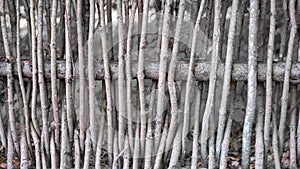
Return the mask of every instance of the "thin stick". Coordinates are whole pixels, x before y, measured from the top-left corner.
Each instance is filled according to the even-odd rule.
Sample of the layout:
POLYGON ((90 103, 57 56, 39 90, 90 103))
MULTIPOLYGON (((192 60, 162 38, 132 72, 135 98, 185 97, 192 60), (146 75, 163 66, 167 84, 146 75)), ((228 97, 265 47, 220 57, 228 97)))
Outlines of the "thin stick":
POLYGON ((256 105, 256 98, 257 92, 256 94, 257 86, 257 51, 258 47, 257 46, 258 24, 258 14, 259 1, 257 0, 250 0, 250 19, 249 24, 248 57, 248 67, 249 71, 248 78, 247 104, 246 108, 246 112, 243 131, 242 152, 242 167, 245 168, 249 168, 250 164, 251 142, 252 128, 254 120, 255 111, 256 105))
POLYGON ((10 129, 10 126, 8 126, 7 137, 7 141, 8 145, 7 146, 7 152, 6 156, 7 160, 6 158, 7 166, 9 168, 14 168, 13 164, 14 154, 14 149, 12 136, 11 132, 12 133, 10 129))
MULTIPOLYGON (((282 60, 283 60, 284 57, 286 52, 287 39, 288 29, 288 21, 287 19, 283 19, 283 24, 280 30, 281 34, 280 50, 279 59, 282 60)), ((288 13, 287 0, 283 0, 282 2, 282 6, 281 10, 283 10, 283 16, 281 17, 285 18, 288 18, 288 13)))
MULTIPOLYGON (((220 26, 221 24, 220 31, 220 42, 223 42, 224 40, 225 35, 225 31, 226 27, 225 28, 226 19, 227 7, 229 2, 228 1, 230 0, 224 0, 222 1, 221 14, 221 19, 220 26)), ((219 50, 218 48, 219 55, 221 60, 224 60, 223 49, 223 43, 219 45, 219 50)), ((228 47, 227 48, 228 50, 228 47)))
MULTIPOLYGON (((7 142, 6 137, 5 130, 2 118, 0 115, 0 134, 1 144, 6 150, 7 146, 7 142)), ((4 104, 1 104, 0 107, 5 107, 4 104)), ((3 114, 3 111, 2 113, 0 109, 0 113, 3 114)))
POLYGON ((282 168, 281 167, 281 166, 278 144, 278 136, 277 121, 278 107, 279 99, 280 85, 279 83, 275 83, 275 87, 274 102, 274 111, 272 119, 272 145, 274 157, 275 168, 278 169, 282 168))
POLYGON ((170 19, 170 15, 169 17, 171 1, 167 0, 166 2, 163 20, 162 35, 161 49, 160 56, 159 74, 158 85, 158 86, 157 109, 155 123, 155 129, 154 133, 155 137, 154 147, 155 152, 156 152, 159 146, 160 139, 161 135, 161 130, 163 123, 163 115, 165 102, 164 97, 165 99, 166 79, 167 66, 168 58, 169 39, 170 19))
POLYGON ((75 158, 74 163, 74 167, 76 168, 80 168, 80 158, 81 160, 80 153, 80 143, 79 134, 78 130, 75 130, 74 133, 74 156, 75 158))
POLYGON ((42 136, 43 141, 45 144, 45 149, 47 158, 50 157, 50 150, 49 146, 50 146, 49 142, 48 123, 48 105, 47 92, 47 88, 44 77, 43 60, 43 11, 44 11, 43 0, 38 1, 38 16, 37 21, 38 19, 38 24, 37 29, 38 27, 37 48, 37 54, 38 74, 38 79, 40 94, 41 105, 42 115, 42 132, 43 138, 42 136))
MULTIPOLYGON (((17 63, 18 73, 18 79, 22 96, 23 105, 24 115, 25 120, 24 118, 25 135, 28 145, 30 145, 30 134, 29 117, 29 112, 28 101, 26 97, 26 93, 23 76, 22 73, 21 62, 20 45, 21 41, 20 30, 20 17, 17 17, 17 21, 16 44, 17 63)), ((17 0, 16 2, 17 16, 20 16, 20 0, 17 0)), ((31 150, 31 146, 29 146, 30 151, 31 150)))
MULTIPOLYGON (((29 168, 29 158, 28 147, 26 137, 26 133, 25 129, 22 129, 21 131, 20 148, 20 167, 21 169, 25 169, 29 168)), ((25 128, 24 122, 21 123, 23 123, 22 127, 25 128)), ((21 115, 21 118, 23 118, 22 116, 24 115, 21 115)), ((24 121, 24 119, 21 120, 24 121)))
POLYGON ((146 137, 145 152, 145 156, 144 154, 145 159, 144 162, 145 160, 144 168, 152 168, 152 154, 154 154, 153 147, 153 135, 152 120, 153 116, 152 118, 154 112, 153 112, 155 104, 153 103, 155 103, 157 82, 156 81, 152 81, 151 93, 150 100, 149 109, 147 113, 147 130, 146 137))
POLYGON ((279 127, 279 146, 280 156, 281 156, 283 152, 284 140, 284 132, 286 123, 287 113, 288 100, 289 88, 290 71, 291 69, 292 59, 294 46, 294 42, 297 30, 297 28, 295 16, 295 2, 292 0, 290 0, 289 9, 290 13, 291 29, 288 45, 288 50, 286 60, 285 71, 284 78, 282 95, 281 102, 281 109, 279 127))
MULTIPOLYGON (((110 49, 110 51, 108 51, 109 60, 113 60, 114 58, 113 47, 112 45, 113 41, 112 34, 113 36, 112 29, 113 29, 112 22, 112 0, 106 0, 106 5, 107 5, 106 9, 107 9, 105 13, 107 18, 107 41, 108 49, 110 49)), ((103 19, 103 23, 105 23, 105 18, 101 18, 101 15, 100 17, 102 21, 103 19)), ((101 14, 101 4, 100 6, 100 16, 101 14)), ((103 24, 102 26, 104 26, 103 24)))
POLYGON ((263 130, 263 114, 265 110, 264 109, 264 90, 263 83, 259 83, 258 85, 257 94, 257 111, 256 122, 255 147, 255 168, 263 169, 264 167, 264 149, 263 130))
MULTIPOLYGON (((244 21, 245 14, 245 10, 247 5, 248 0, 242 0, 240 6, 239 4, 238 18, 236 28, 236 35, 235 40, 236 42, 240 42, 243 31, 244 21)), ((235 47, 235 58, 238 59, 240 58, 240 53, 241 43, 237 43, 235 47)))
MULTIPOLYGON (((162 33, 163 25, 164 17, 165 5, 165 1, 161 1, 161 10, 159 16, 158 34, 156 49, 157 56, 158 54, 159 56, 161 51, 162 37, 162 33)), ((186 0, 182 0, 184 1, 186 0)))
POLYGON ((8 34, 11 36, 10 41, 11 39, 11 43, 12 49, 11 49, 13 57, 14 56, 16 56, 16 42, 17 34, 16 36, 17 31, 16 28, 17 30, 16 26, 17 28, 16 22, 17 24, 17 18, 20 17, 16 15, 16 10, 15 1, 7 1, 8 5, 9 15, 10 21, 10 25, 11 27, 9 31, 8 29, 8 34))
POLYGON ((95 163, 95 167, 96 169, 100 169, 101 167, 101 157, 102 147, 102 143, 105 132, 104 128, 105 122, 105 112, 100 110, 101 114, 100 126, 98 135, 98 139, 96 152, 95 163))
POLYGON ((105 27, 104 18, 105 18, 104 13, 104 0, 100 0, 100 4, 101 22, 101 26, 103 29, 103 31, 101 33, 101 37, 103 56, 104 64, 105 78, 105 82, 107 101, 107 107, 106 111, 107 115, 107 119, 108 123, 107 122, 108 134, 107 139, 108 139, 107 143, 108 147, 109 159, 109 164, 111 167, 112 163, 112 154, 110 153, 113 153, 113 136, 114 138, 113 131, 113 126, 112 121, 113 123, 112 114, 112 103, 111 84, 111 78, 109 65, 108 48, 106 41, 107 41, 107 36, 105 31, 105 27))
POLYGON ((116 131, 114 134, 114 145, 113 145, 114 147, 113 152, 114 150, 113 155, 113 159, 114 157, 112 165, 112 169, 117 169, 120 163, 120 160, 118 158, 119 154, 118 141, 118 136, 116 131))
MULTIPOLYGON (((184 155, 186 152, 186 148, 187 140, 186 135, 188 134, 190 117, 189 118, 190 110, 190 92, 192 89, 192 82, 194 77, 193 72, 193 70, 196 52, 197 38, 198 33, 201 21, 202 21, 202 16, 204 9, 204 5, 205 7, 206 0, 202 0, 201 3, 194 29, 193 34, 190 60, 189 65, 187 81, 186 86, 186 90, 184 110, 184 117, 182 133, 182 150, 184 155)), ((216 77, 216 73, 213 68, 210 75, 211 78, 212 76, 212 72, 216 77)), ((218 62, 214 63, 217 64, 217 63, 218 62)), ((213 63, 212 66, 214 65, 213 63)))
POLYGON ((35 165, 36 163, 35 167, 38 169, 42 168, 41 167, 41 163, 40 148, 40 139, 38 137, 37 133, 35 131, 33 126, 31 124, 31 134, 33 139, 35 150, 35 165))
POLYGON ((275 0, 271 0, 270 8, 271 8, 270 28, 269 35, 268 45, 267 62, 266 84, 266 103, 265 108, 264 127, 264 143, 266 151, 265 152, 265 157, 267 156, 268 152, 270 137, 270 125, 272 109, 272 69, 273 65, 272 64, 273 60, 274 46, 276 23, 276 2, 275 0))
MULTIPOLYGON (((45 5, 45 16, 47 28, 46 27, 47 37, 47 41, 49 45, 51 44, 52 28, 51 17, 53 16, 49 16, 53 14, 50 13, 50 9, 53 9, 52 7, 50 8, 50 1, 52 0, 46 0, 45 5)), ((48 45, 46 48, 47 51, 48 47, 48 45)), ((55 9, 56 10, 56 7, 55 9)))
POLYGON ((193 140, 192 158, 191 168, 193 169, 197 169, 198 167, 198 143, 199 137, 200 125, 199 127, 200 119, 200 111, 201 97, 202 87, 202 83, 199 83, 197 88, 196 90, 197 94, 196 95, 195 112, 194 123, 193 140))
MULTIPOLYGON (((144 149, 145 145, 146 127, 146 103, 145 96, 144 71, 144 57, 145 53, 146 39, 148 23, 148 16, 149 0, 146 0, 144 3, 143 11, 143 15, 142 26, 140 43, 139 47, 138 64, 138 70, 137 74, 138 82, 140 107, 141 121, 140 132, 140 141, 141 143, 140 148, 144 149)), ((141 154, 143 154, 143 152, 145 151, 141 150, 141 154)))
POLYGON ((236 30, 237 16, 238 8, 239 4, 239 0, 233 0, 232 5, 231 17, 229 30, 228 37, 228 41, 226 55, 226 59, 224 76, 223 89, 222 88, 221 104, 219 110, 219 119, 217 132, 216 147, 216 155, 217 161, 219 161, 221 148, 221 143, 223 139, 226 121, 227 117, 226 116, 228 108, 228 103, 230 91, 231 78, 232 68, 233 59, 234 55, 235 37, 236 30))
MULTIPOLYGON (((10 133, 12 141, 17 153, 17 155, 20 155, 19 143, 17 137, 17 130, 15 125, 14 108, 14 102, 13 97, 14 99, 13 88, 13 79, 11 57, 12 56, 10 52, 8 37, 7 29, 6 24, 5 15, 4 17, 5 11, 5 2, 3 1, 1 2, 0 3, 0 12, 2 15, 0 16, 1 22, 1 27, 3 40, 5 53, 7 62, 7 72, 8 70, 7 79, 7 94, 8 114, 9 120, 8 124, 10 128, 10 133)), ((12 152, 11 152, 12 154, 14 153, 12 152)))
POLYGON ((170 98, 171 106, 171 117, 169 130, 167 134, 168 134, 166 141, 166 151, 168 151, 173 143, 174 137, 177 131, 178 121, 178 108, 176 92, 175 79, 175 72, 178 61, 177 57, 179 48, 179 44, 183 19, 184 15, 185 7, 185 0, 181 0, 180 3, 179 8, 179 12, 176 25, 176 30, 174 38, 174 42, 173 46, 172 53, 169 70, 168 73, 168 82, 167 80, 170 98))
POLYGON ((88 169, 90 165, 89 166, 91 153, 92 149, 91 146, 92 142, 91 137, 91 132, 88 130, 86 135, 85 146, 84 162, 84 164, 83 169, 88 169))
MULTIPOLYGON (((296 110, 297 112, 296 108, 295 110, 291 112, 290 117, 290 127, 289 125, 290 133, 290 142, 289 146, 290 150, 290 168, 297 168, 297 164, 296 143, 296 110)), ((296 102, 297 92, 297 85, 292 85, 291 88, 291 102, 290 104, 294 106, 296 102)))
MULTIPOLYGON (((215 168, 217 167, 217 163, 215 157, 215 139, 216 139, 214 134, 212 134, 209 139, 208 144, 209 147, 208 148, 209 153, 208 156, 208 168, 215 168)), ((210 133, 213 133, 214 132, 216 127, 215 126, 215 118, 214 116, 210 116, 209 123, 210 133)))
POLYGON ((36 35, 35 10, 35 2, 34 0, 30 0, 30 8, 31 34, 32 35, 31 40, 32 38, 31 45, 32 49, 31 50, 32 70, 32 85, 31 104, 31 118, 33 125, 34 128, 38 135, 40 136, 40 127, 39 127, 36 115, 37 89, 38 89, 37 82, 37 67, 36 48, 36 44, 37 46, 36 39, 36 35))
POLYGON ((61 137, 60 158, 60 168, 64 169, 67 168, 67 156, 68 150, 67 145, 69 141, 68 134, 67 120, 65 100, 64 100, 62 104, 63 104, 63 107, 61 121, 61 137))
MULTIPOLYGON (((45 144, 43 139, 41 139, 40 150, 41 150, 41 154, 42 168, 45 169, 47 168, 47 163, 45 151, 45 145, 43 144, 45 144)), ((43 134, 42 132, 41 138, 43 138, 43 134)), ((50 148, 50 145, 49 146, 50 148)))
MULTIPOLYGON (((212 11, 213 5, 213 0, 208 0, 207 7, 206 12, 207 10, 206 15, 207 15, 205 23, 204 34, 205 35, 208 37, 210 37, 211 32, 210 30, 212 26, 211 24, 212 20, 211 22, 213 15, 213 9, 212 11)), ((208 49, 210 45, 209 40, 209 38, 204 38, 203 40, 204 48, 202 54, 203 56, 202 57, 206 59, 207 59, 208 49)))
POLYGON ((182 144, 179 142, 181 142, 182 130, 182 123, 181 121, 178 125, 177 132, 174 139, 172 151, 170 159, 169 166, 168 168, 176 168, 178 167, 177 164, 181 155, 181 150, 182 144))
POLYGON ((28 0, 22 0, 24 8, 26 19, 27 23, 26 26, 27 24, 28 35, 27 35, 28 37, 28 41, 29 49, 32 49, 31 44, 32 44, 31 37, 32 39, 31 30, 32 32, 31 26, 31 22, 30 11, 28 3, 28 0))
POLYGON ((95 90, 94 67, 94 40, 93 40, 95 16, 95 1, 93 0, 91 0, 89 1, 90 5, 90 12, 89 25, 88 44, 88 79, 89 99, 89 106, 90 128, 92 142, 93 148, 95 148, 96 142, 96 132, 95 113, 95 90))
POLYGON ((129 23, 127 41, 127 45, 126 50, 127 48, 125 60, 126 60, 126 79, 127 89, 126 87, 127 93, 127 124, 128 128, 129 146, 129 151, 133 151, 134 146, 133 141, 133 136, 134 138, 133 131, 133 127, 132 120, 133 122, 132 115, 132 95, 131 91, 132 89, 132 85, 131 58, 131 52, 132 46, 131 48, 132 42, 133 27, 134 25, 135 15, 137 7, 137 4, 135 0, 133 6, 133 7, 131 10, 130 20, 129 23))
POLYGON ((85 71, 84 73, 85 67, 84 61, 83 44, 83 40, 82 17, 82 0, 78 0, 77 7, 77 28, 78 48, 79 68, 79 78, 80 88, 79 95, 81 96, 79 99, 79 131, 80 147, 82 151, 84 148, 84 143, 85 123, 85 96, 85 71))
POLYGON ((18 98, 18 106, 23 108, 19 110, 20 128, 20 158, 19 156, 20 162, 20 168, 28 168, 29 166, 29 153, 28 146, 26 138, 26 130, 24 117, 24 105, 22 96, 19 85, 18 84, 18 80, 14 83, 16 91, 16 94, 18 98))
POLYGON ((134 169, 138 169, 139 167, 140 150, 140 133, 139 131, 140 125, 136 125, 135 136, 134 148, 133 157, 133 163, 132 168, 134 169))
POLYGON ((65 44, 66 42, 65 46, 66 70, 66 76, 65 80, 66 90, 66 95, 67 117, 68 129, 69 139, 72 144, 73 140, 74 125, 73 123, 74 117, 73 111, 74 112, 72 105, 73 105, 72 100, 73 100, 72 91, 73 82, 72 68, 72 56, 71 37, 70 19, 68 19, 71 18, 71 2, 70 0, 66 0, 65 3, 65 44))
POLYGON ((118 62, 118 67, 119 71, 118 76, 118 100, 119 105, 118 124, 118 141, 119 151, 123 150, 124 146, 124 139, 126 127, 125 119, 126 115, 125 90, 125 79, 124 68, 125 70, 124 56, 125 50, 124 52, 125 46, 125 38, 124 27, 122 11, 122 2, 123 1, 119 0, 117 1, 118 5, 117 11, 118 19, 118 33, 119 37, 118 62))
POLYGON ((219 168, 222 169, 226 169, 227 165, 227 161, 229 148, 230 142, 230 137, 232 126, 233 116, 232 118, 234 111, 234 107, 236 92, 236 88, 237 82, 232 82, 231 85, 231 89, 230 104, 230 108, 228 117, 225 131, 224 136, 222 143, 220 158, 219 168))
MULTIPOLYGON (((181 137, 182 131, 182 120, 180 120, 178 123, 177 133, 176 134, 174 138, 174 141, 172 145, 172 150, 169 164, 169 168, 176 168, 177 166, 177 164, 181 154, 181 150, 182 142, 181 144, 182 135, 181 137)), ((182 110, 184 106, 184 101, 183 101, 185 97, 186 91, 186 83, 182 83, 181 86, 181 90, 179 103, 182 103, 178 105, 180 106, 179 107, 178 118, 181 119, 182 119, 183 115, 183 111, 182 110)), ((167 155, 166 153, 164 161, 165 160, 166 160, 167 155)))
POLYGON ((168 129, 169 121, 168 123, 169 116, 167 115, 164 124, 165 122, 162 135, 160 144, 156 154, 155 154, 156 156, 153 169, 159 169, 161 168, 163 155, 165 151, 166 142, 168 133, 168 129))
POLYGON ((124 153, 123 160, 124 158, 123 168, 125 169, 129 169, 130 167, 129 168, 130 164, 130 150, 128 137, 126 134, 125 139, 125 147, 127 148, 124 148, 124 153))
MULTIPOLYGON (((213 40, 213 44, 214 48, 212 54, 211 65, 211 69, 209 81, 209 88, 204 115, 203 115, 201 135, 201 155, 203 159, 206 159, 207 153, 207 148, 206 150, 207 145, 208 133, 208 122, 210 118, 210 116, 213 110, 211 109, 213 108, 216 83, 216 75, 218 60, 220 58, 219 54, 220 38, 219 31, 220 33, 221 15, 221 9, 222 5, 221 0, 216 0, 214 6, 214 12, 215 10, 214 17, 214 23, 213 40)), ((206 166, 205 163, 204 166, 206 166)))
POLYGON ((56 29, 57 7, 57 0, 53 0, 52 2, 51 13, 51 43, 50 47, 51 59, 51 90, 52 106, 54 122, 55 132, 54 136, 56 145, 60 144, 59 143, 59 124, 58 103, 57 84, 56 75, 57 77, 56 66, 56 59, 57 55, 56 46, 56 38, 57 34, 56 33, 56 29))
POLYGON ((52 131, 50 137, 50 147, 51 163, 51 169, 55 169, 59 166, 57 166, 58 162, 57 164, 58 160, 57 162, 58 159, 57 158, 58 156, 56 151, 55 140, 55 133, 56 132, 52 131))

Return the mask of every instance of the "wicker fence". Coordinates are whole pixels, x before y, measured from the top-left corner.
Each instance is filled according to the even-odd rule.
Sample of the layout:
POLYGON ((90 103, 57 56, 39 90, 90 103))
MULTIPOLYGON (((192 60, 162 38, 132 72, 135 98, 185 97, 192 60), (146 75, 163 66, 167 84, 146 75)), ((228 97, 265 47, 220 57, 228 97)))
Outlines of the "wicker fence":
POLYGON ((220 168, 299 168, 300 148, 300 124, 298 86, 300 82, 300 49, 297 28, 299 20, 300 3, 295 0, 203 0, 199 1, 181 0, 119 0, 115 2, 111 0, 29 0, 1 0, 0 5, 1 33, 0 54, 5 57, 0 57, 0 112, 0 140, 1 144, 0 159, 0 167, 42 168, 220 168))

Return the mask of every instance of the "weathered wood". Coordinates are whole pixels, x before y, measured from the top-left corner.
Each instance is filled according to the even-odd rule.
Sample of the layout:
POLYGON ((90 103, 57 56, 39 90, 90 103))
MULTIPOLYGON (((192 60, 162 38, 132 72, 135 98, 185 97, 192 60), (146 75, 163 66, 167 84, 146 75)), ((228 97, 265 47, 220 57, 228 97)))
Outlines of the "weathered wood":
MULTIPOLYGON (((210 62, 202 62, 196 61, 194 67, 194 79, 198 81, 208 81, 209 77, 210 69, 210 62)), ((247 74, 248 72, 247 67, 247 63, 233 63, 232 78, 233 81, 247 81, 247 74)), ((145 62, 145 78, 150 79, 158 79, 159 73, 159 62, 145 62)), ((180 81, 186 81, 187 77, 188 69, 189 65, 188 61, 179 61, 176 68, 175 80, 180 81)), ((285 63, 281 62, 273 63, 273 81, 283 82, 284 79, 285 63)), ((293 63, 292 66, 290 80, 291 83, 300 83, 300 63, 293 63)), ((22 70, 24 78, 32 78, 32 64, 30 60, 22 60, 22 70)), ((57 61, 57 77, 61 79, 65 78, 66 68, 65 61, 57 61)), ((257 77, 259 81, 266 81, 266 63, 258 63, 258 75, 257 77)), ((95 65, 95 80, 104 80, 104 67, 102 63, 95 65)), ((111 74, 113 79, 118 79, 118 62, 110 62, 110 66, 111 74)), ((0 63, 0 76, 6 76, 8 72, 7 71, 7 63, 3 59, 0 63)), ((50 66, 50 61, 46 60, 48 61, 44 61, 45 78, 49 79, 51 75, 50 66)), ((221 79, 223 77, 224 67, 224 63, 220 63, 218 67, 218 79, 221 79)), ((132 77, 135 78, 137 77, 137 72, 138 68, 136 62, 132 62, 132 77)), ((13 62, 13 70, 15 75, 17 75, 17 65, 13 62)), ((77 70, 74 78, 78 78, 78 72, 77 70)))

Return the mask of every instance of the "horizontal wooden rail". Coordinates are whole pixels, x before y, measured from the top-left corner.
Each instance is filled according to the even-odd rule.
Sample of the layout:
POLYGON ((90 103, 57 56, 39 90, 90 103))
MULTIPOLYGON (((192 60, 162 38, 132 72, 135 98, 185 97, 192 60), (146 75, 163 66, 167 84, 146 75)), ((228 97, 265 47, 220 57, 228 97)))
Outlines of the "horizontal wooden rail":
MULTIPOLYGON (((209 78, 210 66, 210 62, 196 62, 194 66, 194 79, 198 81, 207 81, 209 78)), ((246 81, 247 79, 248 67, 247 63, 233 63, 232 78, 235 81, 246 81)), ((159 62, 145 62, 145 68, 144 72, 145 74, 145 78, 152 79, 158 79, 159 75, 159 62)), ((179 81, 185 81, 187 77, 188 69, 189 65, 188 61, 179 61, 176 70, 176 75, 175 79, 179 81)), ((284 73, 285 63, 277 62, 273 64, 273 81, 283 81, 284 77, 284 73)), ((296 63, 292 65, 290 81, 293 83, 300 83, 300 63, 296 63)), ((22 60, 22 66, 23 76, 28 78, 32 77, 32 65, 30 60, 22 60)), ((64 61, 59 60, 57 63, 57 77, 61 79, 65 78, 66 67, 64 61)), ((258 66, 258 77, 257 75, 259 81, 265 81, 266 77, 266 63, 259 63, 258 66)), ((98 65, 95 65, 95 80, 102 80, 104 77, 104 69, 103 64, 99 63, 98 65)), ((117 79, 118 69, 118 62, 111 62, 110 66, 111 74, 113 79, 117 79)), ((0 61, 0 76, 6 76, 7 72, 7 65, 6 61, 0 61)), ((45 78, 50 78, 50 61, 44 61, 45 78)), ((218 77, 220 80, 223 76, 224 68, 224 64, 220 63, 218 67, 218 77)), ((136 78, 137 70, 138 70, 136 62, 132 62, 132 74, 133 78, 136 78)), ((14 74, 17 75, 17 68, 16 64, 13 64, 14 68, 14 74)), ((75 72, 74 78, 78 77, 78 71, 75 72)))

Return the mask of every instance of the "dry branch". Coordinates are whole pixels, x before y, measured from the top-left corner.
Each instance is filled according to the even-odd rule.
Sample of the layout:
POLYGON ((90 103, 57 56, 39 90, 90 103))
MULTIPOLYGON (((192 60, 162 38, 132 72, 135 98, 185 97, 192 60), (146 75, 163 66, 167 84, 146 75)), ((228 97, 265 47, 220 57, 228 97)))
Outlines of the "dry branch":
MULTIPOLYGON (((209 81, 210 66, 210 62, 196 61, 193 69, 195 80, 200 81, 209 81)), ((234 63, 231 77, 233 81, 247 81, 248 70, 247 69, 247 63, 234 63)), ((159 72, 159 62, 146 62, 144 71, 146 79, 150 79, 157 80, 159 72)), ((189 65, 187 61, 179 61, 176 68, 175 73, 175 81, 186 81, 188 70, 189 65)), ((273 80, 279 82, 284 82, 285 63, 281 62, 273 63, 273 80)), ((300 63, 293 63, 291 69, 290 82, 294 84, 300 84, 300 63)), ((32 65, 31 60, 22 60, 22 71, 24 78, 32 78, 32 71, 31 69, 32 65)), ((57 78, 64 79, 66 74, 66 66, 64 61, 58 59, 57 64, 57 78)), ((266 79, 267 65, 264 63, 258 63, 258 72, 257 77, 258 81, 265 81, 266 79)), ((104 80, 104 66, 102 63, 95 66, 95 80, 104 80)), ((110 67, 112 79, 118 79, 118 63, 114 61, 110 63, 110 67)), ((46 60, 48 61, 44 61, 44 75, 46 79, 50 79, 51 73, 50 61, 46 60)), ((0 63, 0 76, 6 76, 8 72, 7 71, 7 64, 5 60, 1 60, 0 63)), ((137 74, 138 66, 136 62, 132 62, 131 65, 132 78, 137 78, 137 74)), ((224 67, 224 63, 219 63, 218 68, 217 79, 221 79, 223 77, 224 67)), ((14 75, 17 75, 17 65, 13 63, 13 69, 14 75)), ((76 71, 74 78, 78 78, 78 71, 76 71)))
POLYGON ((251 142, 252 129, 254 121, 256 105, 257 87, 257 74, 258 70, 257 63, 257 57, 258 59, 257 51, 258 47, 257 47, 258 25, 258 19, 259 1, 257 0, 251 0, 250 3, 249 29, 248 48, 248 70, 249 68, 247 91, 247 101, 246 112, 244 120, 243 130, 242 147, 242 167, 245 168, 249 168, 250 164, 251 142))

